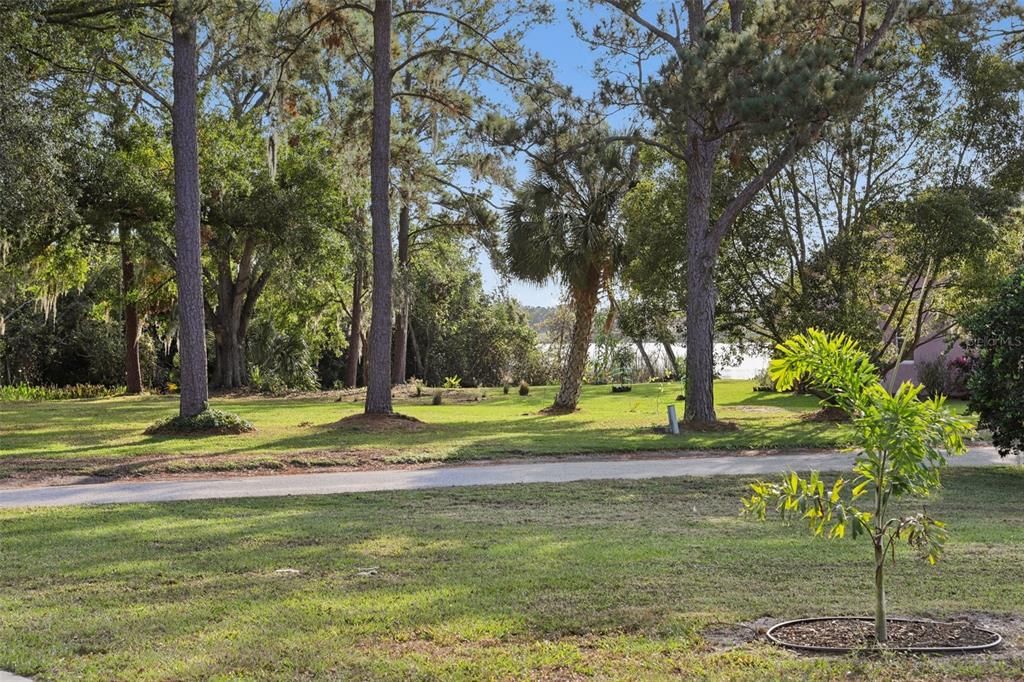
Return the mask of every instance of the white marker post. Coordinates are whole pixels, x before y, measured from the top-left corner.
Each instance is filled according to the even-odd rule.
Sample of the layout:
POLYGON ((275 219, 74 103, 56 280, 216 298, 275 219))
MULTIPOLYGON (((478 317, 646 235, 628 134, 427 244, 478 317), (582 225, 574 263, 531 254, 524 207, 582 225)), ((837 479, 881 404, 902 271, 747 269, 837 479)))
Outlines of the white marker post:
POLYGON ((679 435, 680 431, 675 405, 669 405, 667 408, 670 432, 675 435, 679 435))

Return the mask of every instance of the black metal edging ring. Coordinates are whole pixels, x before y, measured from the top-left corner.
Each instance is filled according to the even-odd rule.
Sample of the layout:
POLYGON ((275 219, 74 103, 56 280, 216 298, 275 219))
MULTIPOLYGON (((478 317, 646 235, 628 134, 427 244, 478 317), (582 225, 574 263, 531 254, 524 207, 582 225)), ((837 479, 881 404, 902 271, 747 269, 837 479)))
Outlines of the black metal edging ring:
MULTIPOLYGON (((835 616, 831 617, 818 617, 794 619, 778 623, 767 630, 766 635, 772 643, 790 649, 819 653, 843 653, 881 651, 912 653, 942 653, 947 654, 984 652, 1002 644, 1002 636, 994 631, 972 625, 974 629, 994 636, 994 641, 985 644, 951 647, 829 647, 788 643, 772 634, 775 630, 791 624, 839 620, 850 620, 874 622, 874 617, 835 616)), ((887 622, 927 623, 948 625, 949 623, 924 619, 896 618, 887 618, 887 622)))

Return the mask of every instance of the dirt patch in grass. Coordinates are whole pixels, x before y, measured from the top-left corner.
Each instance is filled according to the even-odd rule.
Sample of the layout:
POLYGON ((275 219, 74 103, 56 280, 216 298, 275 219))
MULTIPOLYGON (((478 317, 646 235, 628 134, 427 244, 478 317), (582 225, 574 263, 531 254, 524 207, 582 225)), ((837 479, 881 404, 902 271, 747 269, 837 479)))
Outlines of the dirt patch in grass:
POLYGON ((709 422, 700 422, 686 421, 680 422, 680 430, 684 432, 712 433, 731 432, 735 432, 740 430, 739 425, 733 422, 723 421, 719 421, 709 422))
POLYGON ((579 411, 580 407, 572 408, 568 408, 552 405, 539 410, 538 414, 549 416, 558 416, 572 414, 579 411))
POLYGON ((841 408, 834 406, 825 406, 818 410, 801 416, 801 420, 807 422, 840 423, 850 421, 850 417, 841 408))
POLYGON ((984 654, 993 658, 1017 661, 1024 660, 1024 616, 1016 615, 985 613, 958 613, 948 618, 936 618, 936 620, 957 621, 964 621, 974 625, 1000 634, 1003 639, 1002 644, 994 650, 989 651, 984 654))
POLYGON ((0 489, 44 485, 67 485, 89 483, 101 483, 124 479, 143 480, 199 479, 212 477, 309 473, 313 471, 360 471, 419 468, 438 465, 432 462, 418 463, 402 463, 394 460, 395 452, 388 450, 326 450, 295 453, 239 454, 226 455, 180 456, 173 455, 136 457, 129 460, 112 461, 108 458, 47 459, 43 458, 19 459, 14 467, 0 468, 0 489))
POLYGON ((415 432, 428 428, 427 424, 414 417, 396 413, 380 415, 358 413, 344 418, 333 424, 331 428, 367 433, 406 432, 415 432))
POLYGON ((724 651, 749 644, 765 637, 768 629, 780 621, 778 618, 763 617, 753 621, 733 623, 716 623, 707 627, 701 634, 706 643, 715 651, 724 651))

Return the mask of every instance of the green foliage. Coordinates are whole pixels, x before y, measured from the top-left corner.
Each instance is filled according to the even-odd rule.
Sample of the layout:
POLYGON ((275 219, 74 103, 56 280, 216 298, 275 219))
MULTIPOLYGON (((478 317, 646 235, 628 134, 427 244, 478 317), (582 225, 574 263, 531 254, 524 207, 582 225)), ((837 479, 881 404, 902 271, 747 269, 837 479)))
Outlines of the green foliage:
POLYGON ((622 280, 629 293, 628 297, 619 302, 618 321, 620 327, 630 338, 655 340, 661 343, 672 342, 681 337, 680 324, 685 306, 687 273, 686 210, 685 192, 680 190, 686 184, 685 168, 680 162, 672 163, 649 151, 645 151, 642 176, 626 195, 622 203, 623 224, 625 233, 624 250, 625 265, 622 271, 622 280))
POLYGON ((518 189, 505 213, 507 263, 511 273, 520 278, 539 283, 556 276, 573 289, 587 287, 594 271, 609 276, 621 263, 622 234, 615 217, 619 202, 631 186, 636 170, 636 160, 621 143, 605 144, 598 148, 593 147, 594 142, 584 142, 587 146, 577 154, 565 155, 556 148, 536 157, 532 165, 532 177, 518 189))
POLYGON ((270 395, 285 393, 289 388, 287 384, 280 376, 273 372, 265 372, 257 365, 250 368, 250 387, 254 390, 258 392, 270 395))
POLYGON ((446 377, 442 386, 447 389, 456 389, 461 388, 462 384, 462 379, 457 375, 446 377))
POLYGON ((993 443, 998 447, 1001 455, 1024 453, 1024 271, 1020 271, 1004 282, 1001 288, 990 303, 974 313, 965 323, 969 336, 968 344, 974 356, 969 379, 969 408, 979 414, 979 427, 991 429, 993 443))
POLYGON ((123 394, 125 390, 124 386, 113 387, 93 384, 77 384, 65 386, 16 384, 0 386, 0 401, 42 401, 101 398, 118 396, 123 394))
POLYGON ((536 335, 516 301, 500 293, 490 295, 484 291, 480 275, 458 242, 445 239, 438 239, 425 245, 411 266, 412 284, 411 326, 418 344, 410 344, 409 365, 430 385, 441 385, 446 376, 458 375, 468 385, 499 385, 505 377, 520 377, 543 382, 546 378, 536 335))
POLYGON ((203 434, 217 435, 246 433, 255 431, 254 424, 234 414, 211 408, 209 408, 198 414, 190 417, 174 416, 157 422, 145 430, 146 435, 185 436, 203 434))
POLYGON ((261 316, 250 330, 248 344, 248 360, 250 364, 250 384, 260 392, 278 393, 288 390, 311 391, 320 387, 307 335, 293 328, 284 333, 275 328, 271 318, 261 316))
MULTIPOLYGON (((0 383, 11 384, 49 385, 98 384, 117 387, 125 382, 124 355, 124 339, 117 297, 119 276, 116 263, 104 253, 90 252, 91 267, 82 290, 69 291, 55 301, 55 308, 46 310, 27 299, 6 317, 6 333, 0 335, 0 383)), ((140 347, 144 384, 155 386, 162 384, 162 370, 159 365, 160 354, 151 329, 140 338, 140 347)))
POLYGON ((815 471, 806 479, 792 472, 779 483, 757 482, 751 485, 753 495, 743 500, 745 512, 763 520, 770 509, 778 512, 784 520, 804 520, 814 535, 833 538, 869 536, 875 549, 876 593, 876 635, 879 642, 885 641, 885 604, 882 574, 885 558, 895 559, 895 543, 905 541, 932 564, 939 558, 946 536, 945 525, 924 513, 889 517, 889 505, 901 496, 926 497, 940 486, 939 470, 945 465, 946 455, 964 453, 964 437, 971 430, 968 422, 945 407, 943 395, 924 400, 920 398, 921 387, 906 382, 891 395, 882 385, 869 357, 850 339, 840 334, 831 335, 812 329, 778 346, 779 357, 770 364, 770 375, 780 390, 788 390, 799 382, 809 380, 828 393, 831 399, 852 418, 854 443, 861 450, 854 463, 851 480, 840 478, 828 486, 815 471))

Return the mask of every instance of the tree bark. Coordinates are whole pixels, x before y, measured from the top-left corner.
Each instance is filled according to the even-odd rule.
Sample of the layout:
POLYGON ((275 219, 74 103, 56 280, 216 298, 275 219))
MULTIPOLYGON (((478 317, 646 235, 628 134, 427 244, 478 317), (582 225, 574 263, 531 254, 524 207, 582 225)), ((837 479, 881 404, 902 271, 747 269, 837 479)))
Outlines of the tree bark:
POLYGON ((248 384, 248 371, 246 359, 246 335, 257 302, 272 275, 269 267, 258 274, 254 271, 256 264, 256 245, 252 239, 246 241, 238 261, 237 271, 232 273, 230 252, 213 248, 217 265, 217 306, 209 311, 216 342, 216 350, 214 374, 215 385, 221 388, 237 388, 248 384))
MULTIPOLYGON (((362 356, 360 366, 363 386, 369 386, 369 374, 370 364, 365 351, 362 356)), ((363 349, 368 347, 367 337, 366 333, 361 333, 361 341, 363 349)))
POLYGON ((392 373, 392 384, 398 384, 406 383, 409 328, 410 295, 409 270, 410 209, 408 203, 403 201, 399 216, 398 247, 399 279, 398 311, 396 319, 392 373))
POLYGON ((359 363, 362 352, 362 305, 364 269, 361 256, 357 255, 357 260, 353 284, 353 296, 351 314, 351 321, 348 342, 348 353, 346 362, 344 384, 346 388, 354 388, 358 385, 359 373, 359 363))
POLYGON ((575 410, 580 396, 598 299, 600 284, 600 272, 593 267, 583 287, 574 288, 572 295, 575 313, 569 352, 562 373, 561 382, 553 407, 560 410, 575 410))
POLYGON ((140 338, 140 324, 134 289, 135 283, 134 264, 131 254, 131 229, 121 224, 118 229, 121 255, 122 283, 122 293, 124 324, 126 394, 135 395, 142 393, 142 379, 139 344, 140 338))
POLYGON ((376 0, 373 15, 374 46, 373 59, 373 103, 370 169, 371 181, 371 214, 373 259, 372 309, 368 348, 369 376, 365 409, 366 414, 389 414, 393 412, 391 393, 391 349, 393 317, 392 304, 393 256, 390 226, 389 202, 391 91, 391 34, 392 4, 390 0, 376 0))
POLYGON ((710 225, 712 177, 718 143, 705 141, 698 134, 691 134, 687 167, 688 196, 687 213, 688 267, 687 274, 686 395, 685 420, 698 423, 710 423, 716 421, 713 387, 713 343, 715 323, 716 290, 714 277, 717 254, 717 244, 710 225))
POLYGON ((192 9, 181 0, 174 3, 171 17, 173 62, 172 146, 174 163, 175 208, 175 265, 179 307, 180 417, 192 417, 208 408, 207 357, 201 263, 200 204, 197 128, 197 65, 196 20, 192 9))

